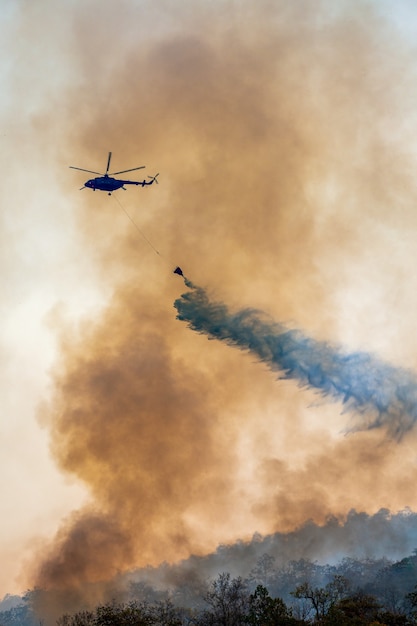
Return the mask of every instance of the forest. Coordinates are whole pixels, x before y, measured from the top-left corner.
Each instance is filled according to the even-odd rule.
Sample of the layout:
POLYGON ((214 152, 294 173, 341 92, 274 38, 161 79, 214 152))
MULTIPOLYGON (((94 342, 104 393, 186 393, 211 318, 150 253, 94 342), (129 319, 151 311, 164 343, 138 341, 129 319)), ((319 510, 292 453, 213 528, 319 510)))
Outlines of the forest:
MULTIPOLYGON (((334 565, 323 565, 305 558, 277 566, 275 557, 266 553, 258 557, 247 577, 233 576, 225 570, 209 580, 201 578, 197 570, 189 569, 178 575, 169 565, 158 569, 147 568, 133 572, 115 587, 112 599, 94 606, 86 606, 73 612, 65 611, 56 620, 56 626, 295 626, 319 624, 325 626, 352 626, 364 624, 372 626, 406 626, 417 624, 417 550, 411 555, 395 562, 385 558, 373 559, 358 559, 346 557, 334 565), (150 582, 157 572, 164 585, 150 582)), ((7 604, 7 596, 0 605, 0 626, 41 626, 45 623, 39 606, 46 606, 49 600, 47 591, 35 589, 26 592, 17 604, 2 611, 7 604)))

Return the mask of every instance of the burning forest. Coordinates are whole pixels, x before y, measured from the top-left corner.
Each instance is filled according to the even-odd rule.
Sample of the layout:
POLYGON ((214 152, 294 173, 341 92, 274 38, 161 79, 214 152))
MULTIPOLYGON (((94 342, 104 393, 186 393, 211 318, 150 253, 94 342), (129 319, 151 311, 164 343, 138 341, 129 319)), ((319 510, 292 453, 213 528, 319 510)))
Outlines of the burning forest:
MULTIPOLYGON (((31 490, 51 508, 37 513, 29 529, 20 525, 17 504, 8 531, 4 589, 28 589, 25 602, 32 618, 50 626, 80 612, 115 603, 163 601, 195 611, 214 583, 244 581, 248 602, 259 584, 270 594, 279 595, 294 619, 317 621, 321 615, 294 613, 307 583, 330 594, 339 575, 353 581, 349 565, 363 576, 363 588, 379 602, 394 579, 394 569, 408 568, 410 576, 398 583, 398 603, 384 604, 385 613, 404 609, 411 620, 415 578, 417 365, 414 327, 416 203, 415 104, 415 46, 406 28, 406 1, 401 10, 375 1, 263 1, 178 3, 125 0, 116 6, 110 2, 64 2, 60 9, 47 0, 43 10, 21 1, 7 15, 7 45, 14 71, 4 69, 10 89, 3 116, 13 139, 4 143, 23 155, 26 180, 10 157, 8 180, 16 195, 6 197, 14 218, 4 218, 5 333, 13 329, 18 363, 4 337, 4 414, 33 395, 37 429, 41 428, 61 488, 31 490), (102 168, 102 154, 114 154, 111 168, 121 175, 123 163, 148 163, 126 194, 116 179, 109 194, 74 184, 71 162, 102 168), (35 316, 51 344, 47 363, 36 331, 35 316), (66 501, 67 484, 80 486, 76 505, 66 501), (38 156, 40 149, 53 173, 47 183, 38 156), (30 69, 20 60, 31 57, 30 69)), ((36 462, 23 472, 33 455, 21 444, 20 472, 28 482, 36 462)), ((17 483, 5 484, 4 499, 16 503, 17 483)), ((29 421, 24 419, 15 432, 26 432, 29 421)))

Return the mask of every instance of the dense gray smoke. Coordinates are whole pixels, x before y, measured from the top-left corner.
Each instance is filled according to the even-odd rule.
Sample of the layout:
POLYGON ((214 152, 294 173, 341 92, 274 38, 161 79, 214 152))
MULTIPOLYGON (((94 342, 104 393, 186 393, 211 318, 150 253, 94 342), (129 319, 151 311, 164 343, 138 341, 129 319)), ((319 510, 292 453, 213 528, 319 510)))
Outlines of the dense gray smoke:
POLYGON ((358 428, 373 428, 385 426, 390 434, 398 438, 414 426, 417 418, 417 378, 415 374, 380 361, 368 353, 361 352, 350 354, 335 346, 306 337, 301 331, 289 329, 268 319, 259 311, 247 309, 232 314, 224 303, 210 301, 204 289, 195 286, 186 280, 191 291, 183 294, 175 303, 179 319, 187 322, 191 329, 252 353, 272 369, 280 372, 280 377, 295 380, 301 385, 310 387, 323 394, 341 401, 347 408, 362 414, 363 420, 358 424, 358 428))

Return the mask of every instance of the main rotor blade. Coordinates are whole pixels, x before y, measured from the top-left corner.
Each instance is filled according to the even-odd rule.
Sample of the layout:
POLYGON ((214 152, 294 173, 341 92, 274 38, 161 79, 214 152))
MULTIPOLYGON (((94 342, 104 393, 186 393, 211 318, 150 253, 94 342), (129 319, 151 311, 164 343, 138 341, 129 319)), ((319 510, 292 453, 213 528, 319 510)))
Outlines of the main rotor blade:
POLYGON ((101 176, 102 174, 98 172, 93 171, 85 169, 72 166, 69 166, 70 168, 86 172, 100 175, 101 176))
POLYGON ((109 171, 110 164, 112 153, 110 152, 109 151, 107 166, 105 174, 106 176, 108 173, 108 169, 109 171))
POLYGON ((109 175, 111 176, 119 174, 124 173, 141 169, 145 168, 147 166, 142 166, 134 168, 133 168, 117 172, 114 172, 109 175))

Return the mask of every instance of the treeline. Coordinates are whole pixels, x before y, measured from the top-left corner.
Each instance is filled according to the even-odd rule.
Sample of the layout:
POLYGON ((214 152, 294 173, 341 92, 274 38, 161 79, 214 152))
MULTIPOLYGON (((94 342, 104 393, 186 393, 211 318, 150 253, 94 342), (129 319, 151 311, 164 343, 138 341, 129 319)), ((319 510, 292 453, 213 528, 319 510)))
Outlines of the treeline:
MULTIPOLYGON (((81 610, 78 606, 64 612, 56 619, 57 626, 298 626, 305 624, 314 624, 334 626, 347 626, 362 625, 409 626, 417 624, 417 554, 393 563, 385 559, 343 559, 338 565, 321 565, 304 559, 290 562, 284 566, 276 567, 274 557, 265 553, 257 561, 247 577, 233 576, 229 573, 221 573, 211 580, 202 580, 197 571, 182 570, 180 575, 169 566, 155 569, 149 568, 147 580, 143 570, 130 574, 121 587, 119 580, 111 601, 95 607, 81 610), (159 577, 157 586, 155 577, 157 571, 159 577)), ((39 607, 48 605, 48 592, 37 589, 26 592, 21 605, 0 613, 0 626, 38 626, 44 622, 39 607)))
MULTIPOLYGON (((170 599, 153 603, 144 601, 112 602, 100 605, 92 610, 84 610, 71 614, 65 614, 56 620, 57 626, 298 626, 315 624, 322 626, 411 626, 417 624, 417 591, 408 594, 409 609, 407 612, 391 611, 379 604, 376 598, 359 590, 352 592, 347 581, 341 577, 337 577, 323 588, 315 588, 306 582, 295 589, 292 596, 301 603, 289 608, 281 598, 274 598, 264 586, 258 585, 253 593, 249 593, 247 583, 241 578, 231 578, 229 573, 223 573, 215 580, 211 582, 203 598, 205 606, 199 609, 188 609, 176 606, 170 599)), ((28 617, 11 610, 3 624, 19 626, 30 623, 42 624, 42 620, 36 622, 34 614, 27 622, 28 617)))
POLYGON ((417 624, 417 591, 408 594, 409 609, 407 612, 391 611, 379 604, 375 597, 366 594, 359 590, 351 591, 348 581, 338 576, 323 588, 314 588, 307 582, 294 589, 293 596, 300 604, 292 607, 287 606, 281 598, 271 596, 267 588, 259 584, 253 593, 249 593, 247 583, 241 578, 231 578, 229 573, 222 573, 211 583, 203 598, 206 607, 199 609, 187 609, 177 606, 169 599, 151 604, 147 602, 132 601, 128 603, 111 603, 99 606, 94 611, 82 611, 72 615, 65 615, 57 621, 57 626, 297 626, 314 624, 324 626, 409 626, 417 624))

